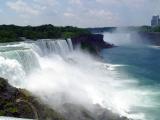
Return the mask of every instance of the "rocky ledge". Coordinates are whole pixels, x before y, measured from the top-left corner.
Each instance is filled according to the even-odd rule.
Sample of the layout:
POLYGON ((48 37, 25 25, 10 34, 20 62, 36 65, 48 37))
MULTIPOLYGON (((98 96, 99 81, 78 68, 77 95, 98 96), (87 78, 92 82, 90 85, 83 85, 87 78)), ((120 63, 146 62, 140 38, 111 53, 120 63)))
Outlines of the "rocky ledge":
POLYGON ((112 44, 110 44, 104 41, 103 39, 103 35, 101 34, 88 34, 86 35, 79 35, 81 36, 71 38, 74 48, 77 48, 75 47, 79 46, 83 49, 88 51, 92 53, 99 53, 100 51, 101 50, 105 48, 111 48, 115 46, 112 44))
POLYGON ((42 103, 38 98, 34 97, 33 96, 31 93, 23 89, 18 89, 8 84, 7 80, 0 78, 0 116, 15 117, 20 118, 24 118, 40 120, 129 120, 125 117, 120 117, 119 115, 112 112, 106 109, 102 108, 98 105, 96 105, 92 106, 91 111, 87 108, 83 106, 74 104, 66 103, 62 105, 63 110, 58 112, 52 109, 47 105, 42 103))
POLYGON ((21 89, 19 89, 15 88, 8 84, 7 80, 0 78, 0 116, 15 117, 20 118, 24 118, 42 120, 64 120, 64 117, 58 113, 56 112, 52 109, 50 109, 47 105, 43 104, 42 103, 39 99, 32 96, 28 91, 21 89))

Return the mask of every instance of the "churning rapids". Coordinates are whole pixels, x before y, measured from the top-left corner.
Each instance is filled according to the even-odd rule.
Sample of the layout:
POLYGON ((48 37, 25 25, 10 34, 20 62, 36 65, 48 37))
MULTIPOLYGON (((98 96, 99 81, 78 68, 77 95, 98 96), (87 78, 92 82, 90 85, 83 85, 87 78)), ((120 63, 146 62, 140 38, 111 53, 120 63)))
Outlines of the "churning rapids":
POLYGON ((139 99, 135 98, 129 94, 129 88, 133 88, 137 81, 121 79, 119 73, 119 72, 115 69, 121 65, 116 65, 108 64, 88 54, 81 51, 80 49, 74 50, 72 44, 71 40, 55 40, 45 39, 47 40, 30 41, 15 43, 10 43, 0 44, 0 76, 8 79, 10 84, 16 87, 20 88, 24 88, 30 91, 35 95, 40 98, 43 102, 48 104, 52 107, 57 109, 59 112, 63 112, 62 105, 66 103, 71 103, 75 104, 82 105, 87 109, 91 109, 93 104, 99 104, 101 107, 109 109, 121 115, 136 119, 142 119, 145 117, 143 114, 139 113, 130 112, 131 102, 124 100, 139 99))

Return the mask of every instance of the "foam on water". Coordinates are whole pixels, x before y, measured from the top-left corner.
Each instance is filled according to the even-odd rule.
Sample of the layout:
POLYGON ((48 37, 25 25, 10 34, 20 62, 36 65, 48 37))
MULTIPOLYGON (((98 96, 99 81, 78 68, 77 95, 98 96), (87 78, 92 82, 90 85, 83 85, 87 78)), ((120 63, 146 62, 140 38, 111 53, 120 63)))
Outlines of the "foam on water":
POLYGON ((121 106, 126 106, 127 110, 128 116, 135 119, 146 120, 159 120, 160 108, 159 99, 160 101, 160 96, 159 87, 160 89, 159 80, 159 69, 158 69, 160 65, 159 62, 160 57, 159 54, 159 50, 158 46, 153 46, 149 45, 149 44, 145 38, 137 39, 138 37, 136 33, 136 35, 132 34, 132 36, 128 37, 128 33, 105 33, 104 35, 106 41, 110 40, 110 42, 120 46, 113 49, 106 50, 102 53, 104 58, 108 61, 110 63, 122 64, 126 65, 122 67, 117 67, 113 70, 115 70, 119 72, 118 76, 114 79, 124 80, 124 79, 128 81, 129 83, 128 88, 126 85, 120 90, 118 95, 116 95, 117 107, 118 105, 121 109, 121 106), (120 37, 121 34, 124 37, 120 37), (120 101, 122 99, 123 103, 120 101))
POLYGON ((160 46, 150 45, 151 46, 147 46, 154 49, 160 49, 160 46))
POLYGON ((0 120, 33 120, 31 119, 27 119, 19 118, 7 117, 0 117, 0 120))

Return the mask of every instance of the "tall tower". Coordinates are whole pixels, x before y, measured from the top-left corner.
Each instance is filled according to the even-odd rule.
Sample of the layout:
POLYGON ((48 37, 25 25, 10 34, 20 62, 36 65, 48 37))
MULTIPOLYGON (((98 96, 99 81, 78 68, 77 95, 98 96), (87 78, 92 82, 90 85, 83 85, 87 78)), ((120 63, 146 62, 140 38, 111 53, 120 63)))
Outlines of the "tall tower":
POLYGON ((160 25, 160 19, 158 14, 157 16, 153 16, 151 22, 151 26, 155 27, 156 26, 160 25))

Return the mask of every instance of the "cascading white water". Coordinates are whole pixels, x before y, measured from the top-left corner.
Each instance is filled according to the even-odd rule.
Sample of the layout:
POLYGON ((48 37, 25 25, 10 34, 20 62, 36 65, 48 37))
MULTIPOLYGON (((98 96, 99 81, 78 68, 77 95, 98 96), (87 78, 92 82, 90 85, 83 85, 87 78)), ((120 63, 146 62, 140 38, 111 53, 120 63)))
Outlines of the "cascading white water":
POLYGON ((66 40, 56 40, 44 39, 46 40, 40 39, 42 40, 39 40, 35 42, 37 46, 38 45, 39 46, 43 54, 43 55, 47 55, 53 53, 58 54, 63 56, 67 54, 71 51, 73 51, 73 47, 70 39, 66 40))
POLYGON ((0 56, 1 56, 7 59, 15 59, 22 65, 24 70, 27 72, 31 71, 31 69, 38 67, 39 67, 38 61, 33 51, 28 49, 25 49, 21 50, 16 50, 8 51, 0 52, 0 56))
POLYGON ((21 82, 20 81, 24 82, 23 81, 25 77, 36 69, 40 69, 40 66, 39 61, 40 57, 49 55, 52 53, 57 54, 63 56, 67 54, 71 51, 73 51, 73 47, 71 47, 72 45, 71 40, 54 40, 44 39, 46 40, 30 41, 23 42, 17 43, 10 43, 0 44, 0 76, 10 80, 10 83, 17 86, 18 85, 19 86, 21 82))
MULTIPOLYGON (((66 103, 78 104, 83 106, 88 109, 94 104, 98 104, 105 108, 110 109, 122 115, 128 116, 129 106, 131 101, 123 101, 126 103, 122 103, 124 97, 131 97, 130 92, 133 89, 135 90, 134 85, 137 84, 135 81, 122 79, 120 77, 116 71, 114 71, 114 67, 119 67, 117 66, 112 66, 112 68, 100 61, 87 54, 80 51, 73 51, 73 48, 71 40, 39 40, 37 41, 31 41, 25 42, 6 45, 1 45, 0 49, 2 49, 0 53, 1 58, 0 63, 0 76, 8 79, 11 84, 15 86, 22 87, 30 91, 35 95, 41 98, 44 102, 48 104, 52 107, 57 109, 59 112, 63 112, 62 105, 66 103), (28 64, 30 72, 25 68, 28 64), (5 50, 9 48, 11 50, 5 50), (130 91, 127 91, 129 87, 130 91)), ((132 96, 132 100, 139 102, 136 97, 132 96)))

